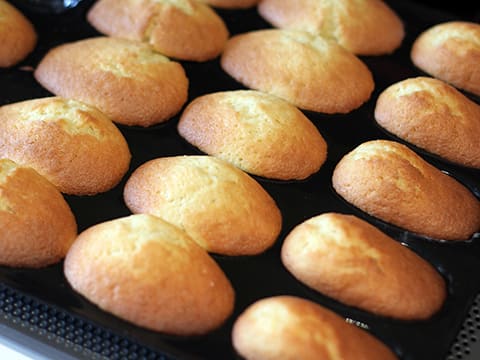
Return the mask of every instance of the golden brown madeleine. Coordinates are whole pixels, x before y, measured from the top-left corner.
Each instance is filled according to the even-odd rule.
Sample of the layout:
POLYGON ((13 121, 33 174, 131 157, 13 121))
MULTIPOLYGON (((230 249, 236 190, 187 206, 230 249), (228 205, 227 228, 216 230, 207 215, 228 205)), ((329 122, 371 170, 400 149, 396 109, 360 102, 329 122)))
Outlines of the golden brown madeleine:
POLYGON ((178 126, 178 130, 181 136, 204 152, 227 161, 247 172, 255 175, 282 180, 303 179, 318 171, 326 159, 327 153, 327 144, 316 127, 303 113, 290 103, 271 95, 251 90, 240 90, 213 93, 198 97, 188 105, 181 116, 178 126))
POLYGON ((47 180, 31 168, 21 166, 8 159, 0 159, 0 264, 15 267, 28 267, 35 268, 42 267, 56 263, 63 259, 77 235, 77 226, 75 218, 69 206, 58 189, 47 180))
POLYGON ((136 325, 153 330, 176 335, 197 335, 207 333, 222 325, 233 310, 235 294, 230 282, 216 262, 181 230, 157 217, 140 214, 108 221, 90 227, 78 236, 65 258, 64 273, 72 288, 102 309, 136 325))
POLYGON ((243 171, 224 161, 210 156, 177 156, 154 159, 145 163, 135 170, 125 185, 124 196, 126 204, 133 213, 147 213, 158 216, 184 230, 199 244, 209 252, 227 255, 252 255, 260 253, 272 246, 280 233, 282 222, 281 214, 275 202, 261 185, 243 171))
POLYGON ((114 124, 102 113, 95 108, 78 101, 55 97, 49 97, 24 101, 0 107, 0 157, 9 158, 20 164, 32 167, 56 186, 63 193, 79 195, 91 195, 109 190, 118 184, 129 168, 131 156, 126 140, 114 124))
POLYGON ((33 50, 37 43, 37 34, 35 29, 29 19, 25 17, 23 13, 6 1, 0 0, 0 67, 9 67, 14 65, 26 58, 33 50))
POLYGON ((456 87, 480 96, 480 24, 462 21, 452 21, 438 24, 429 28, 419 35, 414 42, 411 51, 411 59, 417 67, 432 76, 445 81, 456 87))
POLYGON ((274 26, 279 28, 300 30, 334 39, 346 49, 358 55, 381 55, 391 53, 400 46, 405 35, 403 23, 396 13, 384 2, 380 0, 337 0, 333 1, 321 0, 261 0, 258 8, 260 15, 274 26))
POLYGON ((221 53, 229 35, 226 25, 216 12, 207 5, 195 0, 97 0, 87 14, 87 20, 100 32, 107 35, 145 42, 150 44, 155 50, 167 56, 183 60, 202 61, 213 59, 221 53))
POLYGON ((201 0, 199 1, 210 5, 214 7, 228 9, 244 9, 252 7, 258 4, 260 0, 201 0))
POLYGON ((345 304, 356 307, 375 314, 405 320, 421 320, 428 319, 442 307, 446 297, 446 288, 444 279, 429 263, 412 251, 399 243, 368 223, 354 216, 335 213, 325 213, 311 218, 296 226, 288 235, 283 243, 281 256, 283 264, 298 280, 312 288, 345 304))
POLYGON ((480 202, 467 188, 453 178, 428 163, 406 146, 393 141, 381 140, 372 140, 362 144, 343 157, 334 170, 332 181, 336 192, 349 202, 369 214, 389 223, 396 225, 409 231, 437 239, 450 240, 465 240, 470 238, 472 234, 480 229, 480 202))
POLYGON ((127 125, 134 125, 146 127, 166 121, 180 111, 187 98, 188 80, 181 64, 171 61, 166 57, 153 51, 149 45, 130 40, 105 37, 97 37, 61 45, 50 50, 40 62, 34 73, 36 80, 53 94, 82 101, 96 107, 117 123, 127 125))
POLYGON ((229 39, 221 58, 221 65, 225 72, 250 89, 260 90, 287 100, 302 109, 325 113, 347 113, 357 108, 369 99, 374 87, 373 77, 369 69, 360 59, 331 40, 304 32, 274 29, 254 31, 237 35, 229 39))
POLYGON ((437 79, 425 77, 417 77, 401 81, 390 86, 381 93, 377 100, 375 110, 375 118, 378 124, 393 134, 417 146, 452 162, 469 167, 480 168, 480 106, 446 83, 437 79))
POLYGON ((277 359, 288 360, 302 359, 307 360, 316 360, 320 359, 331 360, 390 360, 397 359, 396 355, 383 343, 367 332, 352 324, 347 323, 344 319, 332 311, 312 301, 292 296, 275 296, 258 300, 245 309, 235 321, 232 333, 233 346, 240 355, 247 360, 277 359))

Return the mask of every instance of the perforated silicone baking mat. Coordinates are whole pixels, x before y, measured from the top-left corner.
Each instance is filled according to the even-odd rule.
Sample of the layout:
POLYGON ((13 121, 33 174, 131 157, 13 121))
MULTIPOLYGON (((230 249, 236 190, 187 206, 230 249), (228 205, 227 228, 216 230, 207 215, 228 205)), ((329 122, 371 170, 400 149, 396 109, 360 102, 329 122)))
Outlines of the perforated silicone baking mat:
MULTIPOLYGON (((61 263, 38 270, 0 268, 0 335, 43 353, 48 353, 47 358, 67 358, 190 359, 237 359, 230 340, 231 327, 237 316, 255 300, 272 295, 290 294, 313 300, 335 311, 380 339, 395 351, 401 359, 472 359, 480 357, 477 339, 479 327, 480 249, 478 234, 468 241, 453 244, 430 240, 408 233, 370 217, 352 207, 336 195, 331 185, 332 171, 343 155, 368 139, 393 139, 376 126, 373 117, 374 104, 379 93, 389 85, 403 79, 424 74, 412 66, 408 55, 412 42, 421 31, 434 24, 453 19, 478 20, 478 13, 461 13, 435 9, 407 1, 387 1, 405 22, 406 34, 402 47, 391 56, 361 57, 373 72, 376 87, 369 102, 347 115, 328 115, 306 112, 328 142, 328 159, 319 172, 303 182, 283 182, 256 178, 276 201, 284 216, 283 229, 275 245, 262 255, 245 257, 214 256, 231 281, 236 291, 236 306, 233 314, 221 328, 207 335, 193 338, 179 338, 139 328, 101 310, 71 290, 63 275, 61 263), (293 227, 309 217, 328 211, 351 213, 369 221, 422 256, 440 271, 448 283, 448 298, 440 312, 427 321, 407 322, 380 317, 341 304, 306 287, 294 279, 282 266, 279 253, 284 237, 293 227)), ((130 214, 122 199, 123 186, 130 173, 145 161, 158 157, 182 154, 199 154, 197 150, 180 138, 176 130, 177 116, 163 125, 145 129, 120 127, 128 142, 133 156, 129 172, 118 186, 109 192, 90 197, 67 196, 81 231, 94 224, 130 214)), ((78 7, 60 14, 40 14, 22 8, 35 25, 39 34, 39 42, 34 52, 18 66, 0 70, 0 105, 51 95, 34 80, 32 71, 48 49, 62 43, 99 35, 85 20, 85 13, 93 1, 85 1, 78 7)), ((182 62, 190 80, 189 101, 200 95, 222 90, 244 88, 222 71, 217 59, 203 63, 182 62)), ((232 34, 271 27, 253 10, 219 11, 232 34)), ((480 171, 455 166, 415 149, 429 162, 458 179, 480 197, 480 171)), ((469 95, 476 103, 480 100, 469 95)))

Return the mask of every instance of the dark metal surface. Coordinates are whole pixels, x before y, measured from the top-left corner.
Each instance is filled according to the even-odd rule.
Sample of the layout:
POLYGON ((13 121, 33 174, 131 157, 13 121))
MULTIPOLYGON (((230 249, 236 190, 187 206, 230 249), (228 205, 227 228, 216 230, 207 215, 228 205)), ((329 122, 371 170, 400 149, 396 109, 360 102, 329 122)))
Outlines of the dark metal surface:
MULTIPOLYGON (((258 256, 242 257, 214 256, 231 281, 236 291, 236 305, 233 314, 221 328, 207 335, 193 338, 178 338, 142 329, 104 312, 71 290, 63 275, 62 263, 42 269, 32 270, 0 267, 0 282, 56 309, 134 343, 160 353, 172 354, 180 358, 237 359, 230 340, 231 327, 237 316, 255 300, 271 295, 290 294, 313 300, 362 325, 372 334, 386 343, 403 359, 446 359, 473 302, 480 290, 480 282, 477 275, 480 270, 480 247, 478 239, 457 243, 446 243, 420 237, 374 219, 352 207, 336 195, 331 186, 332 171, 342 156, 365 140, 393 138, 374 124, 373 111, 378 94, 388 85, 406 78, 425 74, 412 66, 409 57, 411 44, 421 31, 437 23, 453 19, 474 20, 478 13, 472 12, 467 14, 430 8, 416 3, 400 1, 387 1, 405 22, 406 37, 401 48, 390 56, 362 57, 373 73, 376 87, 369 102, 360 108, 346 115, 328 115, 306 112, 328 142, 328 159, 320 171, 305 181, 297 182, 282 182, 256 178, 278 203, 284 217, 282 233, 273 248, 258 256), (296 225, 310 217, 328 211, 351 213, 371 222, 396 239, 404 243, 432 264, 441 272, 448 284, 448 298, 440 312, 427 321, 407 322, 380 317, 343 305, 300 284, 282 266, 279 254, 284 237, 296 225)), ((118 186, 109 192, 91 197, 66 196, 76 216, 80 231, 96 223, 130 214, 122 199, 123 186, 130 173, 145 161, 158 157, 181 154, 199 154, 197 150, 182 140, 176 132, 177 116, 165 124, 146 129, 120 127, 128 142, 133 156, 129 172, 118 186)), ((22 63, 10 69, 0 69, 0 105, 51 95, 34 80, 32 71, 48 49, 62 43, 99 35, 85 20, 85 14, 92 1, 86 0, 77 8, 68 10, 60 15, 39 14, 22 8, 35 25, 39 34, 39 43, 34 52, 22 63)), ((216 91, 244 88, 222 71, 218 59, 204 63, 182 62, 190 80, 189 101, 200 95, 216 91)), ((219 11, 233 34, 270 26, 258 16, 255 9, 236 11, 219 11)), ((426 160, 460 180, 480 198, 480 172, 447 163, 416 149, 426 160)), ((478 98, 468 95, 475 101, 480 102, 478 98)))
POLYGON ((457 335, 456 339, 451 348, 451 350, 447 360, 475 360, 480 358, 480 293, 474 301, 466 317, 460 330, 457 335))
POLYGON ((17 0, 16 3, 17 6, 28 11, 32 11, 44 13, 49 13, 58 14, 70 9, 75 8, 82 0, 17 0))
POLYGON ((174 360, 175 358, 137 344, 102 327, 93 325, 87 321, 71 315, 67 312, 48 303, 40 301, 9 287, 0 284, 0 342, 13 346, 19 351, 37 360, 112 359, 174 360))

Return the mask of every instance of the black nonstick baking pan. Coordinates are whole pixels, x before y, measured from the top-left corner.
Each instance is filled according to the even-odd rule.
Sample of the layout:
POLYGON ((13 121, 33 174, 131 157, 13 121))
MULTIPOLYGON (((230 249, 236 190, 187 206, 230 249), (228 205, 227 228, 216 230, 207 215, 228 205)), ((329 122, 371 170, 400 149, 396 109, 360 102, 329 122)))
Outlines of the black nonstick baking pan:
MULTIPOLYGON (((102 311, 71 289, 63 276, 62 263, 40 269, 0 268, 0 338, 40 358, 133 359, 238 359, 230 340, 231 328, 236 317, 255 300, 269 296, 285 294, 295 295, 315 301, 333 310, 383 341, 396 352, 401 359, 480 359, 480 234, 476 234, 468 241, 451 243, 428 239, 402 230, 371 217, 349 205, 336 194, 331 185, 332 172, 341 157, 361 143, 373 139, 395 139, 374 124, 373 112, 377 95, 389 85, 409 77, 425 75, 413 66, 409 57, 411 45, 420 32, 435 24, 454 19, 480 21, 480 9, 461 8, 459 3, 441 9, 417 2, 394 0, 387 2, 405 22, 406 35, 401 48, 391 55, 362 58, 372 71, 376 87, 369 102, 347 115, 329 115, 305 112, 318 128, 328 143, 328 159, 319 172, 304 181, 285 182, 256 178, 276 201, 284 216, 283 229, 275 245, 265 253, 255 256, 230 257, 213 255, 231 281, 236 291, 236 306, 233 314, 221 328, 207 335, 193 338, 179 338, 143 329, 102 311), (416 252, 439 270, 448 283, 448 297, 443 308, 428 321, 400 321, 378 316, 344 305, 306 287, 293 278, 282 266, 279 255, 283 239, 294 226, 312 216, 331 211, 354 214, 372 223, 416 252)), ((0 105, 52 95, 34 80, 33 70, 49 48, 63 43, 99 35, 85 20, 86 12, 93 2, 85 0, 78 6, 61 13, 49 14, 30 9, 22 1, 13 1, 34 23, 39 35, 39 42, 34 52, 14 68, 0 70, 0 105)), ((123 202, 122 191, 126 180, 133 170, 146 161, 157 157, 185 154, 199 154, 198 150, 186 143, 176 132, 177 116, 163 124, 144 129, 119 126, 129 144, 133 156, 130 169, 122 182, 110 192, 88 197, 66 196, 78 222, 79 232, 97 223, 131 214, 123 202)), ((217 91, 244 88, 222 71, 218 59, 202 63, 182 62, 190 81, 189 101, 200 95, 217 91)), ((253 8, 246 10, 218 10, 232 34, 270 27, 253 8)), ((465 184, 476 196, 480 198, 480 171, 457 166, 414 148, 427 161, 465 184)), ((465 94, 478 103, 480 98, 465 94)))

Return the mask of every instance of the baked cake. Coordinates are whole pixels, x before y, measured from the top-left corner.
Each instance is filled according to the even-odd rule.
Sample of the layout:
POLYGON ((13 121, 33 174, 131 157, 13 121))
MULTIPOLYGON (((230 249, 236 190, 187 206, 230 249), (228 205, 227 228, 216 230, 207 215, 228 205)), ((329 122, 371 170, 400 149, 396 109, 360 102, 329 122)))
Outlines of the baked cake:
POLYGON ((21 166, 8 159, 0 159, 0 229, 0 265, 15 267, 38 268, 57 263, 63 259, 77 235, 77 226, 75 217, 66 201, 56 187, 30 167, 21 166))
POLYGON ((394 360, 398 357, 384 344, 366 331, 352 324, 347 323, 343 318, 323 306, 306 299, 292 296, 281 295, 261 299, 248 306, 235 321, 232 333, 232 342, 237 353, 247 360, 262 359, 312 359, 394 360))
POLYGON ((412 46, 410 55, 413 64, 426 73, 432 76, 447 82, 458 88, 480 96, 480 24, 472 22, 462 21, 451 21, 434 25, 423 32, 416 38, 412 46))
POLYGON ((53 94, 81 101, 96 107, 115 122, 124 125, 146 127, 166 121, 179 112, 187 99, 188 91, 188 80, 181 64, 170 60, 166 57, 152 50, 149 45, 137 41, 107 37, 96 37, 60 45, 49 50, 35 69, 34 76, 39 83, 53 94))
POLYGON ((374 83, 372 75, 368 67, 357 57, 330 39, 300 31, 273 29, 251 31, 233 36, 228 40, 221 58, 221 66, 225 72, 249 89, 258 90, 277 96, 292 103, 301 109, 331 114, 336 113, 348 113, 359 107, 369 99, 374 88, 374 83))
POLYGON ((220 16, 207 5, 195 0, 97 0, 87 14, 87 21, 102 34, 116 37, 120 37, 143 42, 150 44, 155 50, 166 56, 181 60, 202 61, 213 59, 221 53, 229 35, 228 29, 220 16))
POLYGON ((82 232, 77 238, 65 257, 64 268, 65 276, 72 288, 100 308, 138 326, 164 333, 183 336, 204 334, 218 328, 230 315, 233 310, 235 294, 230 282, 214 260, 182 231, 174 226, 154 216, 140 214, 108 221, 94 225, 82 232))
POLYGON ((129 168, 131 156, 128 145, 122 134, 111 120, 95 108, 79 101, 57 97, 48 97, 13 103, 0 107, 0 157, 9 158, 20 164, 32 167, 51 182, 63 193, 79 195, 92 195, 109 190, 118 184, 129 168))
POLYGON ((19 10, 8 2, 3 0, 0 0, 0 68, 5 67, 10 67, 25 59, 34 49, 37 43, 37 33, 31 21, 19 10))
POLYGON ((124 188, 125 203, 133 213, 147 213, 158 216, 186 231, 192 238, 209 252, 226 255, 253 255, 261 253, 273 245, 280 233, 282 222, 281 213, 274 200, 263 188, 260 184, 243 171, 220 159, 211 156, 201 155, 199 156, 176 156, 153 159, 134 170, 124 188))
POLYGON ((361 144, 344 156, 336 166, 332 178, 333 186, 337 193, 354 206, 373 216, 411 232, 441 240, 467 240, 476 232, 480 230, 480 202, 463 184, 430 164, 405 145, 389 140, 372 140, 361 144))
POLYGON ((334 39, 346 49, 358 55, 382 55, 389 54, 396 50, 401 44, 405 35, 403 22, 393 9, 388 6, 383 0, 337 0, 333 1, 319 0, 263 0, 259 3, 258 10, 260 15, 274 26, 278 28, 300 30, 334 39))
POLYGON ((417 77, 403 80, 393 84, 380 93, 375 106, 375 118, 378 124, 394 135, 429 152, 437 155, 447 160, 461 165, 480 169, 480 105, 472 101, 454 87, 438 79, 426 77, 417 77))
POLYGON ((182 113, 177 127, 181 136, 205 153, 225 160, 251 174, 281 180, 304 179, 318 171, 326 159, 327 153, 327 144, 313 123, 299 110, 293 105, 275 96, 252 90, 240 90, 213 93, 198 97, 191 102, 182 113))
POLYGON ((446 286, 445 281, 436 269, 425 260, 369 223, 355 216, 336 213, 323 213, 307 220, 296 226, 287 236, 282 246, 281 258, 284 265, 298 280, 319 292, 347 305, 359 308, 374 314, 404 320, 427 320, 442 307, 446 298, 446 286))

